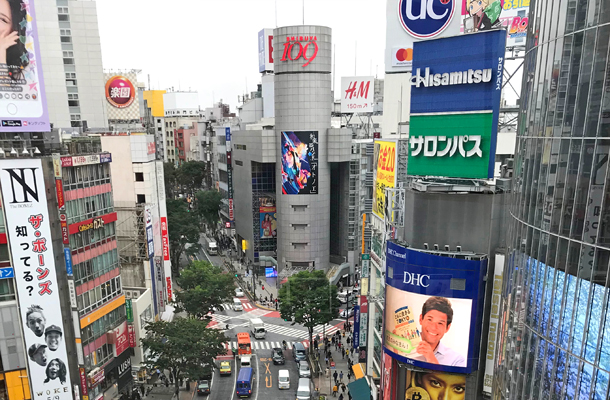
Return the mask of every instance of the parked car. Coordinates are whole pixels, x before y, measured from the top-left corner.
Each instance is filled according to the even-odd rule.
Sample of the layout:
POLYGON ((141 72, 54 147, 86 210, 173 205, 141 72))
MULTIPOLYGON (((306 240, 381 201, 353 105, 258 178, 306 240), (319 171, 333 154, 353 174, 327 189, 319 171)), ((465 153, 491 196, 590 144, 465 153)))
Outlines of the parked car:
POLYGON ((306 361, 302 361, 298 363, 298 369, 299 377, 302 378, 310 378, 311 374, 311 372, 308 364, 306 361))
POLYGON ((273 348, 272 351, 272 355, 273 363, 276 364, 285 364, 285 359, 282 348, 273 348))
POLYGON ((340 316, 342 318, 346 318, 350 317, 354 315, 354 308, 351 308, 348 310, 345 309, 341 311, 340 316))
POLYGON ((232 370, 230 362, 226 361, 222 361, 220 364, 220 369, 219 367, 220 373, 220 375, 231 375, 232 371, 232 370))
POLYGON ((200 395, 209 395, 210 393, 210 388, 209 381, 207 380, 199 380, 197 383, 197 394, 200 395))

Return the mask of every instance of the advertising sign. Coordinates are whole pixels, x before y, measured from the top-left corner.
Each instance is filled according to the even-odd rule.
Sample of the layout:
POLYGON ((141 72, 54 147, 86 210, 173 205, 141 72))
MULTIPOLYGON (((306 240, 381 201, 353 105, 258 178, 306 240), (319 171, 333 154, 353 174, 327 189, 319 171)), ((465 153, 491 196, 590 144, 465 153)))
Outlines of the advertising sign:
POLYGON ((265 277, 269 278, 273 278, 278 276, 278 273, 276 269, 272 267, 266 267, 265 270, 265 277))
POLYGON ((266 239, 275 238, 277 235, 276 212, 276 208, 275 203, 273 199, 267 198, 262 198, 260 204, 259 210, 260 220, 260 239, 266 239))
POLYGON ((460 374, 456 374, 440 373, 436 371, 417 371, 407 370, 406 375, 406 382, 407 384, 404 399, 409 400, 438 399, 445 399, 452 400, 465 399, 466 389, 466 375, 460 374))
POLYGON ((303 131, 299 132, 282 132, 281 138, 282 164, 282 193, 291 195, 296 194, 318 194, 318 132, 310 131, 303 131))
POLYGON ((353 333, 353 347, 354 349, 358 349, 360 344, 360 306, 356 305, 352 308, 354 308, 354 312, 353 333))
POLYGON ((361 277, 364 278, 368 278, 370 273, 370 254, 362 254, 361 257, 361 277))
POLYGON ((399 361, 418 367, 448 372, 469 373, 478 366, 479 341, 484 291, 483 275, 486 269, 487 260, 469 260, 439 256, 403 247, 388 241, 386 265, 387 265, 384 346, 386 352, 399 361))
POLYGON ((317 41, 317 36, 293 36, 289 37, 286 37, 286 39, 282 53, 281 62, 297 61, 303 63, 300 67, 306 67, 315 59, 318 53, 319 49, 317 41))
POLYGON ((172 292, 172 286, 171 277, 166 277, 166 285, 167 295, 167 299, 169 302, 173 301, 172 292))
POLYGON ((69 231, 67 222, 65 214, 61 214, 60 217, 60 227, 62 235, 62 243, 65 245, 69 245, 69 231))
POLYGON ((106 214, 99 217, 93 218, 69 225, 68 231, 70 235, 80 232, 83 232, 88 230, 95 229, 94 230, 103 228, 106 224, 117 221, 117 212, 111 212, 113 213, 106 214))
POLYGON ((492 393, 494 366, 494 361, 496 353, 496 343, 500 330, 500 313, 500 307, 502 292, 503 275, 505 258, 504 254, 495 254, 494 277, 489 326, 488 338, 486 351, 485 372, 483 386, 483 392, 490 394, 492 393))
POLYGON ((381 386, 383 393, 382 400, 391 400, 391 391, 392 387, 391 382, 392 366, 393 360, 388 354, 383 354, 383 370, 381 382, 381 386))
POLYGON ((73 167, 85 165, 89 165, 103 163, 107 163, 112 161, 111 153, 102 153, 100 154, 81 156, 76 156, 72 157, 68 156, 64 157, 61 157, 61 167, 73 167))
POLYGON ((129 347, 129 343, 127 326, 127 322, 125 320, 123 323, 113 330, 114 348, 114 356, 117 357, 125 351, 129 347))
POLYGON ((132 299, 127 299, 125 300, 126 312, 126 316, 127 322, 133 322, 133 314, 132 299))
POLYGON ((65 341, 63 335, 64 330, 56 272, 55 259, 53 252, 51 230, 41 159, 21 159, 0 161, 0 187, 2 187, 2 201, 10 252, 15 272, 15 283, 20 309, 31 386, 34 400, 46 400, 48 392, 53 393, 53 400, 72 400, 72 385, 70 381, 68 360, 65 341))
POLYGON ((505 29, 507 36, 507 47, 513 47, 519 45, 524 46, 527 32, 530 0, 487 0, 483 1, 473 0, 462 0, 462 30, 468 33, 477 32, 495 29, 505 29))
POLYGON ((408 174, 415 175, 466 178, 490 178, 494 177, 496 143, 506 38, 504 31, 492 31, 415 43, 414 48, 416 55, 413 65, 413 76, 411 82, 411 108, 408 174), (468 55, 463 53, 468 48, 468 55))
POLYGON ((341 82, 341 91, 342 95, 341 100, 341 113, 360 113, 373 112, 374 108, 374 91, 375 85, 373 76, 366 77, 342 77, 341 82))
POLYGON ((7 19, 4 23, 3 34, 5 41, 0 59, 0 132, 50 132, 50 128, 43 74, 38 41, 37 22, 33 1, 22 0, 5 1, 8 14, 7 19))
POLYGON ((386 188, 395 188, 396 175, 395 171, 396 165, 396 142, 392 141, 386 141, 376 140, 374 144, 374 172, 375 180, 373 196, 373 213, 383 220, 384 218, 386 188))
POLYGON ((232 222, 234 219, 234 204, 233 200, 234 198, 234 194, 232 182, 232 168, 231 153, 232 149, 231 140, 231 128, 227 127, 225 130, 226 146, 227 168, 227 181, 228 191, 229 213, 229 218, 232 222))
POLYGON ((167 223, 167 217, 161 217, 161 231, 162 237, 163 257, 164 261, 170 261, 169 242, 167 223))
POLYGON ((367 296, 362 295, 364 296, 360 296, 360 343, 367 343, 368 321, 368 300, 367 296))
POLYGON ((460 33, 461 20, 460 13, 462 5, 458 0, 386 0, 386 31, 385 58, 386 72, 407 72, 411 70, 414 51, 413 44, 418 41, 430 39, 436 37, 443 37, 456 35, 460 33))
POLYGON ((152 294, 153 298, 154 314, 158 316, 158 301, 157 297, 155 265, 154 256, 154 238, 152 222, 152 211, 148 205, 145 209, 145 223, 147 246, 147 252, 149 259, 151 283, 152 285, 152 294))
POLYGON ((73 276, 72 260, 70 248, 64 248, 64 254, 66 269, 68 277, 69 276, 73 276))
POLYGON ((105 93, 108 103, 114 107, 119 108, 127 108, 134 102, 136 94, 135 88, 130 80, 123 76, 112 76, 107 81, 105 87, 105 93))
POLYGON ((135 348, 136 346, 135 328, 134 327, 133 325, 128 325, 129 344, 129 345, 131 348, 135 348))
POLYGON ((258 43, 259 65, 259 72, 271 72, 274 70, 273 65, 274 62, 273 57, 273 29, 264 29, 258 32, 258 43))
POLYGON ((80 388, 82 396, 83 396, 83 400, 88 397, 87 378, 85 368, 80 367, 82 368, 79 368, 80 384, 80 388))
POLYGON ((61 211, 65 209, 65 201, 63 187, 63 183, 62 179, 57 179, 55 180, 56 188, 56 198, 57 196, 58 209, 61 211))

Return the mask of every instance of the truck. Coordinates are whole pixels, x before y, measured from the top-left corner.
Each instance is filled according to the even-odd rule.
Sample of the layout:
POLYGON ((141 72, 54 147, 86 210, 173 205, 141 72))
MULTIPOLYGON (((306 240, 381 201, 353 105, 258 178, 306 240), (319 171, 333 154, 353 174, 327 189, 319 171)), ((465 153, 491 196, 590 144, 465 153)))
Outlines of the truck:
POLYGON ((218 253, 218 247, 216 242, 214 241, 210 241, 208 244, 208 248, 207 248, 209 256, 210 255, 217 255, 218 253))
POLYGON ((265 338, 266 330, 265 332, 264 322, 259 318, 254 318, 250 320, 250 328, 253 335, 256 339, 263 339, 265 338))

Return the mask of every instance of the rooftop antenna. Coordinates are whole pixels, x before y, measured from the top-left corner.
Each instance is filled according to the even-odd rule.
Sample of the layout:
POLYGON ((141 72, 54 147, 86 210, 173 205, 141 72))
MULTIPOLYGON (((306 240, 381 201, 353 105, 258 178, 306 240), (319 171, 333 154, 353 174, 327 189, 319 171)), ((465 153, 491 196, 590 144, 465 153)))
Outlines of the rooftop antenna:
POLYGON ((304 24, 304 16, 305 6, 304 4, 305 0, 302 1, 302 5, 303 11, 302 9, 303 22, 303 26, 304 24))
POLYGON ((335 84, 336 76, 335 71, 336 55, 336 44, 334 44, 333 47, 333 70, 332 74, 333 84, 333 96, 335 96, 335 84))
POLYGON ((275 0, 275 22, 276 28, 278 27, 277 18, 277 0, 275 0))
POLYGON ((357 42, 355 42, 355 71, 354 75, 357 76, 357 42))

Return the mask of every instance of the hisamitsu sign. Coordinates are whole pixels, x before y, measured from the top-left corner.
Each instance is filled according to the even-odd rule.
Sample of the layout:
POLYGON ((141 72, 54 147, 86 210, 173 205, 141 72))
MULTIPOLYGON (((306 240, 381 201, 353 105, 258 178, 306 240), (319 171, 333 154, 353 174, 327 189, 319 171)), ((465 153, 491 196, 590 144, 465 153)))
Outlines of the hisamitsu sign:
POLYGON ((506 35, 500 30, 479 33, 414 43, 413 77, 411 81, 411 108, 408 174, 412 175, 491 179, 494 175, 497 130, 502 82, 506 35))

